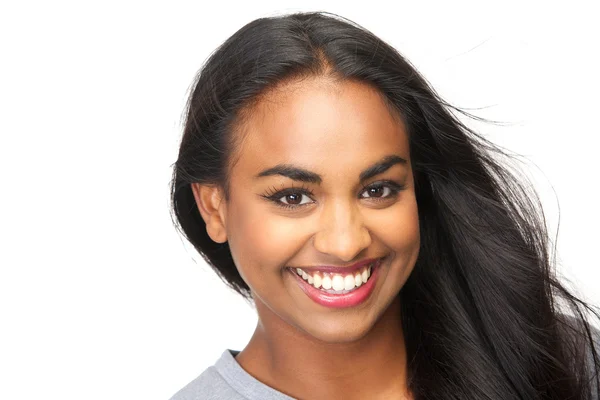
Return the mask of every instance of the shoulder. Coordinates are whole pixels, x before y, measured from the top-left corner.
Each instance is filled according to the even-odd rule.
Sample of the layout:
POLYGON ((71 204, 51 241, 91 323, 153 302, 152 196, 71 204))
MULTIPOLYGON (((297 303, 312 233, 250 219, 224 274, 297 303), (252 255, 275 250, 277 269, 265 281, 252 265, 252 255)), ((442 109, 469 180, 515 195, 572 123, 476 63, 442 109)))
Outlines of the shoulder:
POLYGON ((210 366, 196 378, 172 396, 169 400, 218 400, 225 399, 240 400, 245 398, 233 389, 214 366, 210 366))
POLYGON ((170 400, 219 400, 223 399, 234 400, 245 400, 249 399, 268 400, 294 400, 293 398, 259 381, 243 369, 234 358, 240 352, 228 349, 223 352, 221 356, 214 365, 208 368, 199 376, 175 394, 170 400))

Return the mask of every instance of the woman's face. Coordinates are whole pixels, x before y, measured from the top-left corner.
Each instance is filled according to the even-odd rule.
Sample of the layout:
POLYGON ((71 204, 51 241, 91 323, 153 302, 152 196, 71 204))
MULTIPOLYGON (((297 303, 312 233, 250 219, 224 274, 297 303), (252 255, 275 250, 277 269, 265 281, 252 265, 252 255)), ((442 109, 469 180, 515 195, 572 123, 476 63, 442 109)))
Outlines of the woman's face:
POLYGON ((420 245, 419 224, 407 134, 402 123, 391 114, 378 92, 366 84, 348 81, 337 83, 318 78, 289 83, 270 92, 256 105, 243 127, 243 141, 231 172, 231 195, 229 203, 221 202, 219 214, 237 268, 252 292, 261 320, 274 320, 288 324, 317 339, 328 342, 348 342, 365 336, 396 297, 415 265, 420 245), (333 274, 320 270, 319 266, 349 267, 361 260, 385 257, 377 272, 372 272, 371 290, 349 303, 326 305, 307 295, 307 281, 298 276, 296 268, 300 268, 313 278, 312 287, 316 286, 317 274, 322 291, 327 275, 333 283, 337 274, 347 283, 345 268, 333 274), (361 173, 391 156, 406 160, 390 163, 376 174, 361 181, 361 173), (283 163, 292 174, 260 174, 283 163), (308 174, 293 172, 293 168, 305 170, 308 174))

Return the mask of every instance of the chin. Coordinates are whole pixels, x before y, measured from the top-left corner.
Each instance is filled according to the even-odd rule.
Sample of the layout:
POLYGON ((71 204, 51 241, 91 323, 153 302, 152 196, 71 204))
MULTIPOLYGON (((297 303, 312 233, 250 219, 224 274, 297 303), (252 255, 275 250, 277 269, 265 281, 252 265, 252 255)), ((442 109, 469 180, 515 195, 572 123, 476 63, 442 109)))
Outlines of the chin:
POLYGON ((339 343, 349 343, 357 341, 366 336, 374 326, 374 322, 370 323, 364 320, 359 323, 342 319, 338 321, 330 321, 318 322, 314 321, 310 326, 305 326, 303 330, 306 334, 319 341, 332 344, 339 343))

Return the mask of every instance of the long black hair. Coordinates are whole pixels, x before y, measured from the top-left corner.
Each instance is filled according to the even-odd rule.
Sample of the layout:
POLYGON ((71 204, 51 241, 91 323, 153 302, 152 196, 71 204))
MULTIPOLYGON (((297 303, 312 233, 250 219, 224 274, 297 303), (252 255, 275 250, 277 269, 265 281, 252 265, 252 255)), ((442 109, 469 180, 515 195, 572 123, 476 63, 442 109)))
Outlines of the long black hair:
POLYGON ((591 399, 598 386, 599 359, 587 318, 590 313, 600 318, 598 311, 573 294, 556 277, 544 218, 538 198, 498 157, 507 153, 462 123, 455 108, 445 102, 408 61, 389 45, 358 24, 333 14, 319 12, 291 14, 254 20, 237 31, 210 56, 197 75, 188 103, 184 130, 177 161, 174 166, 171 190, 174 223, 210 266, 233 289, 248 299, 251 291, 237 271, 227 243, 214 243, 208 235, 194 199, 190 183, 215 184, 224 189, 225 201, 229 200, 229 171, 234 162, 232 155, 240 142, 239 128, 260 96, 285 80, 324 75, 337 79, 362 81, 381 91, 391 111, 403 120, 408 132, 420 224, 421 248, 415 268, 400 292, 411 391, 417 399, 591 399))

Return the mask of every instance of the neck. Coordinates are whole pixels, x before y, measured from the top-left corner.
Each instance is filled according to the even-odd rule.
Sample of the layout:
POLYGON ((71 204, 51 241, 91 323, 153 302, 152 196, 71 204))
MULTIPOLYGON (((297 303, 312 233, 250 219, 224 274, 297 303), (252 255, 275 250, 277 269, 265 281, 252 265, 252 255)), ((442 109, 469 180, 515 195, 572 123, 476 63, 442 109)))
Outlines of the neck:
POLYGON ((262 318, 271 312, 260 302, 255 303, 260 318, 255 331, 247 346, 235 359, 248 372, 262 382, 293 397, 314 399, 331 398, 343 393, 345 399, 362 398, 409 398, 406 382, 406 357, 404 339, 400 317, 400 305, 398 296, 367 334, 360 339, 349 343, 325 343, 311 337, 277 318, 262 318))

